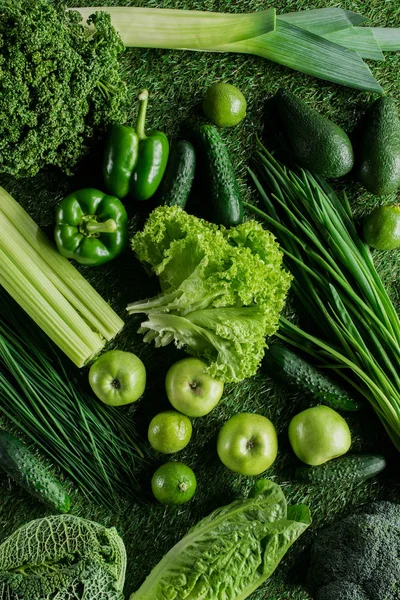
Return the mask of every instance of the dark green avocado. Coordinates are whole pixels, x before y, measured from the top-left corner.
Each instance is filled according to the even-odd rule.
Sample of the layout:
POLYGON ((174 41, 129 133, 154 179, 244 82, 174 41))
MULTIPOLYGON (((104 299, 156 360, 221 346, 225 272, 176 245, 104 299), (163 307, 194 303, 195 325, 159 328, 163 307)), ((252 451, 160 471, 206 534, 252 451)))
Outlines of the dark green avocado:
POLYGON ((373 103, 366 115, 360 139, 360 153, 357 162, 357 178, 370 193, 380 196, 395 193, 400 186, 400 121, 395 103, 391 97, 381 97, 373 103))
POLYGON ((298 163, 312 172, 326 178, 339 178, 349 173, 354 165, 354 153, 350 139, 344 130, 328 119, 322 116, 315 110, 309 107, 305 102, 286 90, 280 89, 275 97, 278 110, 291 144, 295 159, 298 163))

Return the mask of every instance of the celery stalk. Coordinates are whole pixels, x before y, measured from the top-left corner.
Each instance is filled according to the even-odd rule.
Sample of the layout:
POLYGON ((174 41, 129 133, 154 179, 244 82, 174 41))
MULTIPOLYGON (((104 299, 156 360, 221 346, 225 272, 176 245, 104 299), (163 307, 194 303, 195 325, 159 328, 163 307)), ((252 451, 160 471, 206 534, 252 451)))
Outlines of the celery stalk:
POLYGON ((29 281, 55 311, 71 332, 83 341, 95 353, 99 352, 104 345, 102 339, 90 328, 73 307, 55 287, 42 270, 40 265, 35 260, 35 251, 31 250, 30 246, 4 214, 0 207, 0 248, 13 263, 15 272, 19 277, 22 283, 29 281))
POLYGON ((14 225, 19 232, 41 259, 40 265, 43 269, 43 260, 49 267, 45 274, 53 284, 70 302, 92 328, 100 333, 105 339, 110 340, 123 328, 124 322, 113 310, 109 304, 99 295, 89 283, 66 258, 59 254, 55 247, 34 221, 19 204, 16 200, 0 187, 0 205, 3 212, 14 225))
POLYGON ((89 360, 97 354, 85 344, 63 321, 59 315, 30 282, 23 277, 16 269, 14 264, 4 252, 0 249, 0 283, 6 290, 18 303, 24 310, 41 328, 65 353, 78 367, 82 367, 89 360))

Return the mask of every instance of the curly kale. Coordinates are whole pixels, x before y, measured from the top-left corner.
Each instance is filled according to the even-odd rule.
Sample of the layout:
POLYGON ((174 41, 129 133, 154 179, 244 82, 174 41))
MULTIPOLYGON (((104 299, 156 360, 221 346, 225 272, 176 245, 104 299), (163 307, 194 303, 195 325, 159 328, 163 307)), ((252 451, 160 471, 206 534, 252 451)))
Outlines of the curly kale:
POLYGON ((126 556, 124 544, 114 528, 108 529, 97 523, 69 515, 58 515, 31 521, 17 530, 0 545, 0 598, 15 600, 123 600, 123 589, 126 567, 126 556))
POLYGON ((0 5, 0 171, 19 177, 34 176, 44 165, 56 165, 69 175, 78 161, 88 150, 89 141, 95 139, 110 123, 126 121, 128 101, 127 87, 120 75, 119 57, 124 49, 121 39, 111 24, 110 16, 103 12, 97 12, 89 18, 87 25, 82 23, 80 14, 75 11, 67 11, 59 1, 52 3, 48 0, 1 0, 0 5))
POLYGON ((400 600, 400 505, 387 502, 377 502, 363 508, 359 514, 352 515, 334 524, 319 534, 311 549, 311 564, 309 572, 309 583, 316 600, 400 600))

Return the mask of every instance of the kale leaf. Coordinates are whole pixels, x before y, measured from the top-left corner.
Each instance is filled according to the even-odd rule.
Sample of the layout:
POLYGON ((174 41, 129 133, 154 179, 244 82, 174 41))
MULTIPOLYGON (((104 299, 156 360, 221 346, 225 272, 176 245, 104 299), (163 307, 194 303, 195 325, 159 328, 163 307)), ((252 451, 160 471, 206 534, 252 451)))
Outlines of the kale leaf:
POLYGON ((120 75, 119 57, 124 49, 121 39, 111 24, 110 16, 104 12, 97 12, 89 18, 87 25, 82 23, 80 14, 75 11, 67 11, 60 1, 51 4, 49 0, 3 0, 0 4, 0 171, 18 177, 34 176, 45 165, 56 165, 69 175, 77 163, 87 151, 90 140, 94 141, 110 123, 126 121, 128 101, 127 87, 120 75))

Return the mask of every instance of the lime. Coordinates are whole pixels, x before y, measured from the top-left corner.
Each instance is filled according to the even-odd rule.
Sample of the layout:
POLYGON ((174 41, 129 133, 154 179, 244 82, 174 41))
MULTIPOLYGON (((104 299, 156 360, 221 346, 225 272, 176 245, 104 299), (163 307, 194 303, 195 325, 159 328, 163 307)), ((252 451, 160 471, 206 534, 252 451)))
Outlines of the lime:
POLYGON ((203 101, 203 110, 207 118, 214 124, 221 127, 229 127, 237 125, 246 115, 246 109, 247 105, 246 100, 241 91, 234 86, 226 83, 214 83, 208 88, 203 101))
POLYGON ((375 209, 368 215, 364 218, 363 225, 363 236, 366 243, 372 247, 379 250, 391 250, 400 246, 400 205, 393 205, 391 206, 382 206, 375 209))
POLYGON ((167 454, 171 454, 179 451, 186 447, 191 438, 192 432, 192 425, 190 419, 186 416, 176 411, 170 410, 158 414, 153 418, 149 426, 148 433, 148 438, 151 445, 157 451, 167 454))
POLYGON ((157 469, 153 475, 151 483, 153 493, 156 499, 163 504, 178 505, 182 504, 190 500, 193 496, 196 490, 197 484, 195 475, 191 468, 180 462, 168 462, 157 469))

